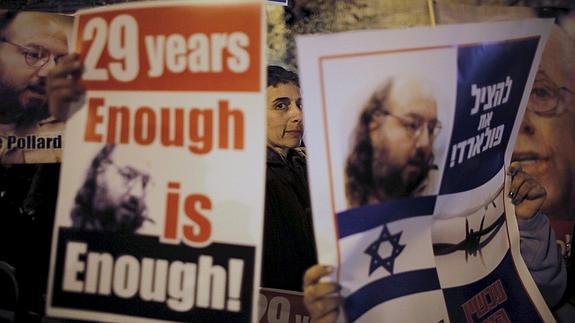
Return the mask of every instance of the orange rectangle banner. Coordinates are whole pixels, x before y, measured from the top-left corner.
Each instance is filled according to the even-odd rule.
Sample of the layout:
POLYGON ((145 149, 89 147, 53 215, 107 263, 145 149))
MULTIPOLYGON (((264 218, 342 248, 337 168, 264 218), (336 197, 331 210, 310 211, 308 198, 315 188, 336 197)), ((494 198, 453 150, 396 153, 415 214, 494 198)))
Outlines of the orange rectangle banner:
POLYGON ((83 77, 87 87, 93 90, 135 90, 168 91, 258 91, 260 86, 260 55, 261 6, 254 4, 237 4, 233 3, 216 6, 203 4, 175 6, 163 8, 147 7, 127 11, 119 9, 98 12, 79 16, 75 50, 80 53, 85 62, 86 72, 83 77))

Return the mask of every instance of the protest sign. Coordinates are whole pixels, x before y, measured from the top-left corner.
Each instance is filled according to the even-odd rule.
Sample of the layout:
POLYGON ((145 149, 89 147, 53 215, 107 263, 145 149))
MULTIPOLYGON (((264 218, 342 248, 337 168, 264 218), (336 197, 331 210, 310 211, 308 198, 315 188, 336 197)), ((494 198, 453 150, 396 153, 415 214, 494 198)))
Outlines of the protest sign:
MULTIPOLYGON (((468 22, 481 22, 543 15, 547 16, 551 13, 556 17, 555 24, 552 28, 536 76, 532 91, 518 136, 512 159, 519 162, 525 171, 531 175, 546 189, 547 195, 541 210, 548 216, 569 274, 568 281, 572 280, 575 273, 574 257, 572 252, 573 240, 573 233, 575 229, 575 179, 572 171, 575 167, 575 100, 573 100, 575 91, 575 66, 571 63, 575 53, 575 14, 559 10, 555 11, 550 7, 536 8, 492 6, 478 6, 450 3, 443 1, 436 3, 436 10, 441 24, 468 22)), ((570 284, 564 298, 570 300, 560 309, 555 309, 555 314, 559 321, 575 321, 575 284, 570 284)))
POLYGON ((305 104, 306 136, 315 231, 320 263, 336 265, 335 277, 343 287, 345 317, 351 321, 416 321, 447 322, 553 320, 519 253, 517 223, 513 206, 505 195, 509 187, 506 171, 549 28, 550 22, 532 20, 508 23, 476 24, 391 31, 371 31, 297 37, 298 55, 305 104))
POLYGON ((48 73, 60 58, 68 52, 68 44, 72 28, 73 17, 63 15, 35 12, 18 12, 2 10, 0 16, 2 37, 0 43, 0 164, 60 163, 61 158, 63 141, 62 142, 63 123, 51 116, 48 110, 45 86, 48 73))
POLYGON ((87 88, 84 107, 67 122, 66 143, 53 238, 47 308, 49 316, 122 322, 137 321, 185 321, 244 322, 257 320, 256 315, 262 232, 264 181, 264 102, 263 17, 261 1, 179 1, 168 1, 112 6, 78 12, 75 24, 74 48, 85 62, 83 81, 87 88))
POLYGON ((258 302, 259 308, 259 323, 310 323, 310 317, 303 303, 303 293, 299 292, 266 288, 261 288, 258 302))

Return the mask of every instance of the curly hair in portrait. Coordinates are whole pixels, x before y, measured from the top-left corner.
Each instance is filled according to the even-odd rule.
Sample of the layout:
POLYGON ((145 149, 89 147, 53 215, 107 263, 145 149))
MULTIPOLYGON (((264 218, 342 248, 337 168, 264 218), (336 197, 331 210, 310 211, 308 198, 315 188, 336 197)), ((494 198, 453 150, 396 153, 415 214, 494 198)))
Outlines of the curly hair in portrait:
POLYGON ((17 11, 7 10, 0 10, 0 37, 3 37, 3 33, 2 33, 8 24, 15 18, 18 13, 17 11))
POLYGON ((347 159, 345 171, 346 177, 346 196, 348 201, 351 206, 358 206, 367 204, 369 195, 375 188, 374 177, 372 171, 373 149, 370 137, 370 132, 369 125, 373 118, 373 114, 382 108, 386 98, 389 94, 393 80, 388 80, 371 96, 360 116, 356 127, 353 134, 352 145, 353 148, 347 159))
POLYGON ((293 84, 300 88, 299 82, 299 78, 297 74, 291 71, 287 70, 280 66, 272 65, 268 65, 267 70, 267 86, 270 87, 270 86, 275 87, 280 84, 293 84))
POLYGON ((96 179, 99 171, 101 171, 101 164, 109 158, 115 148, 115 144, 106 144, 93 159, 87 172, 86 178, 82 186, 79 190, 74 200, 74 205, 71 214, 74 228, 89 229, 94 229, 95 224, 98 222, 93 213, 93 199, 96 189, 96 179))

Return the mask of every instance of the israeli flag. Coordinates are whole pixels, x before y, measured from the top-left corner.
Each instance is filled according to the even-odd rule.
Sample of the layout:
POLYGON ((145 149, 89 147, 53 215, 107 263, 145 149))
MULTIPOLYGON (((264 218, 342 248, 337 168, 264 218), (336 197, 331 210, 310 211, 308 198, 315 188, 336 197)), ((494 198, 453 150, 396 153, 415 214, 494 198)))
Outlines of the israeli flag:
POLYGON ((435 264, 431 236, 432 215, 434 211, 436 196, 400 200, 357 208, 338 213, 337 217, 339 233, 340 281, 345 299, 344 310, 348 321, 367 322, 449 322, 448 315, 435 264))

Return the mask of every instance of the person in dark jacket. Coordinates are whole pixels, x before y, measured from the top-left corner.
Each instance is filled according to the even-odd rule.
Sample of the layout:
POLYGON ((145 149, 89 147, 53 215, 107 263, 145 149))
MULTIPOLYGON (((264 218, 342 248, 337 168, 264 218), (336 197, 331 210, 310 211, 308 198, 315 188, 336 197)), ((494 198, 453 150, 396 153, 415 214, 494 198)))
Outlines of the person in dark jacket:
POLYGON ((303 123, 302 107, 298 76, 294 73, 277 66, 268 66, 267 99, 267 158, 264 238, 261 287, 301 291, 303 275, 306 269, 317 262, 316 252, 311 213, 305 153, 302 147, 303 123))

